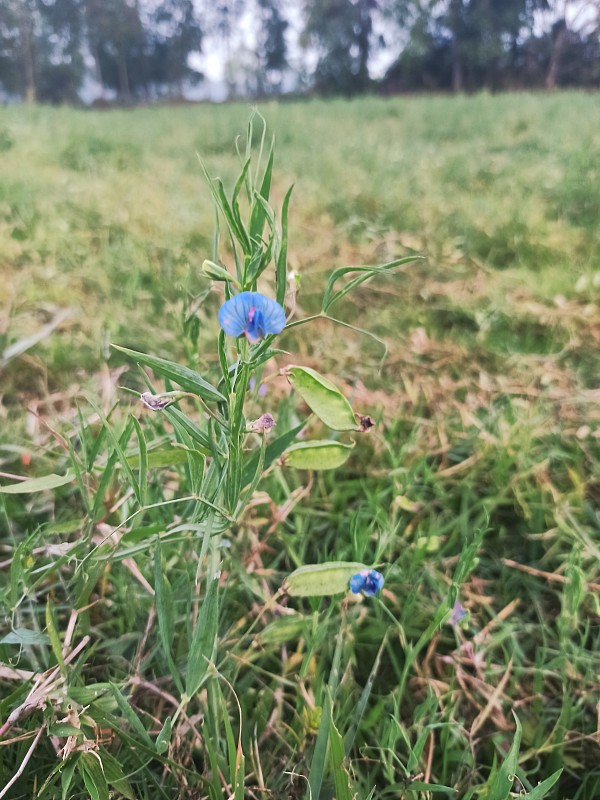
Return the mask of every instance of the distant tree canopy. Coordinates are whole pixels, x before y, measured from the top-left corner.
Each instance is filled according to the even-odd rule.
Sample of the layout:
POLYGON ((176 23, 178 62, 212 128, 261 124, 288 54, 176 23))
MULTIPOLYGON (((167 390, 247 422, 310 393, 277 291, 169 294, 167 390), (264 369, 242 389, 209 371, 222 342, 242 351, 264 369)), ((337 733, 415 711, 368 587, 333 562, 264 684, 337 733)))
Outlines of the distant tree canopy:
POLYGON ((496 89, 567 85, 598 86, 600 75, 600 1, 586 2, 578 0, 448 0, 444 4, 432 0, 391 0, 387 7, 387 13, 399 27, 408 31, 408 42, 386 74, 384 83, 389 90, 406 90, 423 89, 463 91, 484 88, 496 89), (567 20, 567 11, 576 12, 570 14, 571 24, 567 20))
POLYGON ((188 55, 200 50, 202 37, 200 23, 192 0, 163 0, 149 4, 131 0, 3 0, 0 4, 0 83, 5 92, 29 100, 60 102, 76 100, 86 74, 90 72, 103 90, 114 90, 123 102, 149 98, 174 91, 181 91, 183 80, 199 76, 188 66, 188 55))
POLYGON ((97 94, 126 103, 182 95, 203 77, 192 65, 208 41, 221 57, 229 91, 261 95, 301 89, 320 93, 350 95, 367 91, 464 91, 567 86, 600 87, 600 0, 302 0, 119 0, 0 0, 0 88, 6 97, 41 102, 78 102, 84 82, 96 81, 97 94))
POLYGON ((370 85, 368 65, 372 44, 371 40, 373 29, 373 13, 377 7, 375 0, 307 0, 305 24, 302 41, 306 47, 314 46, 319 56, 314 76, 315 87, 320 93, 349 95, 365 91, 370 85))

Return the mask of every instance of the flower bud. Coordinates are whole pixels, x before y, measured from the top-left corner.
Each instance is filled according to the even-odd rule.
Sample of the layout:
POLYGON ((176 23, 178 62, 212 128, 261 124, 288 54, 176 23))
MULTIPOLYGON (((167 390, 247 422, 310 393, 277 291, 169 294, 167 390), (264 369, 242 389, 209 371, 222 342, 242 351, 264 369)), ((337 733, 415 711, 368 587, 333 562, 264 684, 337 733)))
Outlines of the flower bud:
POLYGON ((202 265, 202 272, 212 280, 219 281, 231 282, 232 280, 231 276, 225 268, 209 260, 205 260, 202 265))

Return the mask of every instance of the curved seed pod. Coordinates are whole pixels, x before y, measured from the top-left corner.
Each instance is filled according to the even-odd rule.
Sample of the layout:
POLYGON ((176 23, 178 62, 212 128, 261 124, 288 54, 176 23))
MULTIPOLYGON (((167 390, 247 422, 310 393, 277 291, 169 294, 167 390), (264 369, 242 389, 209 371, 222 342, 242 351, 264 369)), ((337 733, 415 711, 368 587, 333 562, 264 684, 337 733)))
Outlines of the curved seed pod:
POLYGON ((283 462, 286 466, 290 466, 300 469, 322 470, 327 469, 334 469, 342 465, 349 457, 354 446, 332 441, 308 441, 293 445, 283 453, 283 462))
POLYGON ((337 387, 330 381, 311 368, 292 365, 285 370, 285 374, 289 381, 314 413, 330 428, 334 430, 357 430, 357 424, 355 415, 349 402, 337 387))
POLYGON ((306 565, 297 569, 288 576, 284 582, 282 588, 288 595, 301 597, 316 596, 325 596, 342 593, 348 591, 350 578, 355 574, 368 569, 364 564, 355 562, 344 562, 338 561, 312 565, 306 565))

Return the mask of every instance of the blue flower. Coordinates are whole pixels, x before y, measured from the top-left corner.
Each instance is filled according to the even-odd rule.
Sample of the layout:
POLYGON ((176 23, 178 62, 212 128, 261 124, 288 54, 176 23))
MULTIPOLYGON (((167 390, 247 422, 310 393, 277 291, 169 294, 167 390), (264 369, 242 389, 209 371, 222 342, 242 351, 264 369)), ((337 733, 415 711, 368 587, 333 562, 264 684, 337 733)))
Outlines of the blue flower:
POLYGON ((453 625, 457 625, 460 620, 467 616, 467 612, 462 605, 459 600, 456 600, 453 607, 451 616, 448 620, 449 624, 453 625))
POLYGON ((224 303, 220 308, 218 318, 222 329, 229 336, 236 338, 244 334, 252 345, 268 334, 278 334, 283 330, 286 321, 285 312, 281 305, 274 300, 256 292, 242 292, 224 303))
POLYGON ((353 575, 350 580, 350 589, 355 594, 362 593, 367 596, 374 596, 381 590, 384 584, 384 578, 382 574, 373 569, 367 569, 353 575))

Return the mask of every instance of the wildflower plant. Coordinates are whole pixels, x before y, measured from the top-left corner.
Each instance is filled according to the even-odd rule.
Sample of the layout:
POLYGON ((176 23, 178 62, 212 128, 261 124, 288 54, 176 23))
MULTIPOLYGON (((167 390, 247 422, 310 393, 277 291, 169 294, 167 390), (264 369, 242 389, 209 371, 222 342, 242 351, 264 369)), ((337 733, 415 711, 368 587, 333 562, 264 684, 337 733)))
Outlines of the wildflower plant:
MULTIPOLYGON (((303 419, 282 431, 277 426, 277 411, 259 391, 263 414, 253 422, 246 417, 251 388, 260 382, 265 364, 282 353, 279 336, 285 336, 286 345, 292 340, 288 333, 316 318, 294 319, 286 308, 288 232, 288 211, 292 188, 285 194, 279 219, 270 201, 274 156, 273 145, 265 156, 265 129, 263 125, 258 156, 251 151, 255 131, 251 119, 239 174, 230 197, 220 179, 213 179, 203 167, 217 211, 213 256, 201 266, 204 276, 223 289, 217 346, 219 372, 212 380, 188 367, 116 345, 116 349, 138 362, 164 381, 168 391, 156 394, 153 388, 139 396, 143 405, 151 414, 162 414, 170 424, 175 445, 185 452, 191 493, 174 501, 186 504, 186 526, 196 531, 201 542, 196 584, 205 586, 190 644, 185 684, 170 652, 172 630, 168 611, 170 587, 162 568, 160 536, 156 548, 155 583, 161 640, 182 698, 176 718, 210 678, 210 664, 215 664, 220 592, 219 574, 223 566, 222 537, 239 523, 267 471, 278 465, 284 469, 325 470, 341 467, 351 455, 357 438, 374 424, 368 416, 356 413, 337 385, 310 367, 288 364, 279 372, 330 434, 316 440, 300 438, 310 418, 303 419), (177 405, 186 400, 187 411, 177 405), (189 411, 190 399, 197 408, 189 411)), ((295 597, 351 596, 350 589, 367 597, 376 595, 384 585, 383 575, 362 562, 333 562, 301 565, 284 579, 271 600, 271 605, 284 595, 295 597)), ((347 267, 334 270, 327 284, 319 317, 331 319, 330 310, 348 292, 370 278, 415 259, 408 256, 378 267, 347 267)), ((139 472, 133 477, 136 495, 142 504, 146 493, 149 452, 142 422, 134 421, 139 443, 139 472)), ((322 777, 311 776, 313 794, 322 777)))

